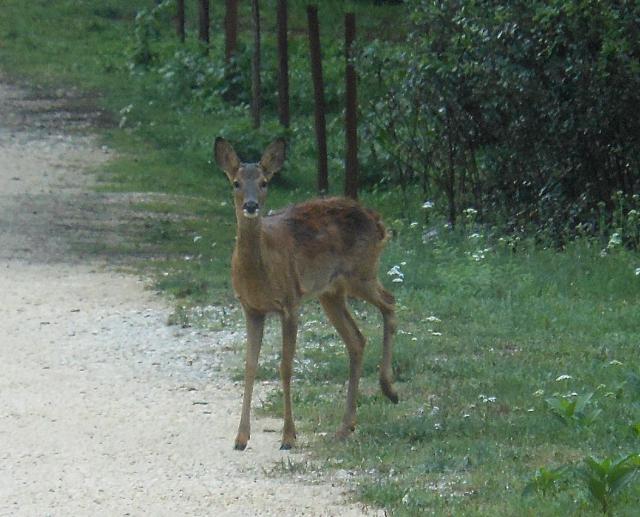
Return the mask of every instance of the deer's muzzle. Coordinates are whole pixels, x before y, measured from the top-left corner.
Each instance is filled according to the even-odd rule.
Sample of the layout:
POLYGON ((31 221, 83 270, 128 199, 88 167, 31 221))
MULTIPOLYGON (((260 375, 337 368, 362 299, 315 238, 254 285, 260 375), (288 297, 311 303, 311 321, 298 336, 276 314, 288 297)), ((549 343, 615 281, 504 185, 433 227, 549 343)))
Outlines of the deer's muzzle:
POLYGON ((246 201, 242 207, 244 216, 249 218, 253 218, 258 216, 259 212, 259 204, 254 201, 246 201))

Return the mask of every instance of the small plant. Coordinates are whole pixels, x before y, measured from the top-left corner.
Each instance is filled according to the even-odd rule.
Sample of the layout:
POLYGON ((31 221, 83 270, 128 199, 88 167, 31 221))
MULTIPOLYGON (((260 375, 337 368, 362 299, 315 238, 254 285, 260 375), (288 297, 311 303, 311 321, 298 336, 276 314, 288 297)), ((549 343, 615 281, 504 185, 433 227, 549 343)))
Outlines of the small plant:
POLYGON ((551 413, 566 425, 575 426, 590 426, 599 416, 602 410, 596 407, 589 408, 595 404, 592 402, 593 392, 586 394, 567 397, 559 396, 547 398, 545 401, 551 413))
POLYGON ((626 383, 625 383, 628 388, 628 391, 634 400, 640 399, 640 373, 634 372, 636 371, 631 371, 627 376, 626 383))
POLYGON ((539 468, 526 486, 523 491, 523 496, 531 495, 536 492, 540 492, 545 496, 552 492, 556 492, 559 488, 559 486, 562 481, 566 481, 569 470, 568 464, 554 469, 548 469, 544 467, 539 468))
POLYGON ((640 454, 634 453, 616 460, 609 457, 599 461, 591 457, 585 458, 583 467, 577 470, 578 475, 586 484, 589 494, 600 506, 603 513, 609 514, 615 498, 619 492, 635 480, 640 469, 640 454))
POLYGON ((640 470, 640 453, 633 453, 617 459, 609 457, 599 461, 590 456, 585 458, 580 466, 576 467, 569 465, 562 466, 555 469, 539 468, 524 489, 522 495, 527 496, 538 492, 545 496, 557 492, 562 488, 569 488, 568 482, 561 487, 561 482, 573 479, 584 482, 588 495, 599 505, 602 512, 607 515, 611 513, 612 507, 619 493, 626 487, 635 481, 640 470))
POLYGON ((144 8, 138 11, 135 18, 134 25, 134 35, 132 44, 129 50, 129 68, 133 69, 138 66, 145 67, 149 66, 157 57, 156 53, 152 48, 152 42, 156 41, 160 38, 161 26, 159 21, 159 17, 166 14, 173 4, 173 0, 164 0, 151 9, 144 8))

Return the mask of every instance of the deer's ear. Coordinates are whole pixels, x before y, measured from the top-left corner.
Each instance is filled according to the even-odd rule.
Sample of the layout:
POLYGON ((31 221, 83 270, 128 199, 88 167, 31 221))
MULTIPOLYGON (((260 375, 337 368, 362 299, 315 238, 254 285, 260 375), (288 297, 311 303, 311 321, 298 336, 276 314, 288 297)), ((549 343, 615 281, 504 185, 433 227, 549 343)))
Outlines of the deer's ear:
POLYGON ((214 144, 214 157, 217 164, 226 174, 231 181, 235 177, 240 166, 240 161, 234 149, 228 141, 221 137, 217 137, 214 144))
POLYGON ((269 179, 282 168, 285 159, 286 149, 286 141, 282 138, 278 138, 267 147, 263 154, 259 164, 268 180, 269 179))

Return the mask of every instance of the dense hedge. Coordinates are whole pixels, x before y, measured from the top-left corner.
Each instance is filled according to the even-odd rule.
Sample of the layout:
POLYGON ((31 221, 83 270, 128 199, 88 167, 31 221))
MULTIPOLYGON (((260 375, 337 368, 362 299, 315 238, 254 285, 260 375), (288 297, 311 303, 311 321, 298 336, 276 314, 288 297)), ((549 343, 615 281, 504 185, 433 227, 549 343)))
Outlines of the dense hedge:
POLYGON ((640 183, 640 4, 632 1, 603 2, 599 0, 503 1, 488 0, 440 1, 415 0, 410 3, 413 28, 405 43, 374 42, 363 47, 360 72, 371 102, 363 109, 373 170, 388 171, 388 178, 405 189, 420 183, 426 198, 446 198, 452 224, 466 207, 475 207, 483 219, 516 228, 536 225, 561 238, 579 231, 597 231, 599 226, 628 220, 629 212, 639 207, 640 183))

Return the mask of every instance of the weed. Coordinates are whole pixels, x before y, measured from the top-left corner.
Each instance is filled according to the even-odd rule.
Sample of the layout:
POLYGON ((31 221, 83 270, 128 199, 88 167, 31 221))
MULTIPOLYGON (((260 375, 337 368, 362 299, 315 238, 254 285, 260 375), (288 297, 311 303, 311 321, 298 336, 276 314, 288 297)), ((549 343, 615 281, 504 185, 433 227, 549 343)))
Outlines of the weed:
POLYGON ((594 406, 593 397, 594 393, 582 394, 584 395, 571 394, 567 396, 548 397, 545 401, 549 409, 553 415, 566 425, 588 426, 594 423, 596 419, 600 416, 602 410, 594 406))
POLYGON ((591 498, 599 504, 603 513, 609 514, 618 494, 635 480, 640 470, 640 454, 635 453, 616 459, 610 457, 599 461, 591 457, 585 458, 582 467, 578 469, 579 478, 584 482, 591 498))
POLYGON ((567 480, 567 475, 570 471, 570 467, 565 465, 554 469, 549 469, 542 467, 537 470, 531 480, 525 487, 523 491, 523 495, 530 495, 536 492, 540 492, 543 495, 547 495, 560 489, 559 484, 567 480))

